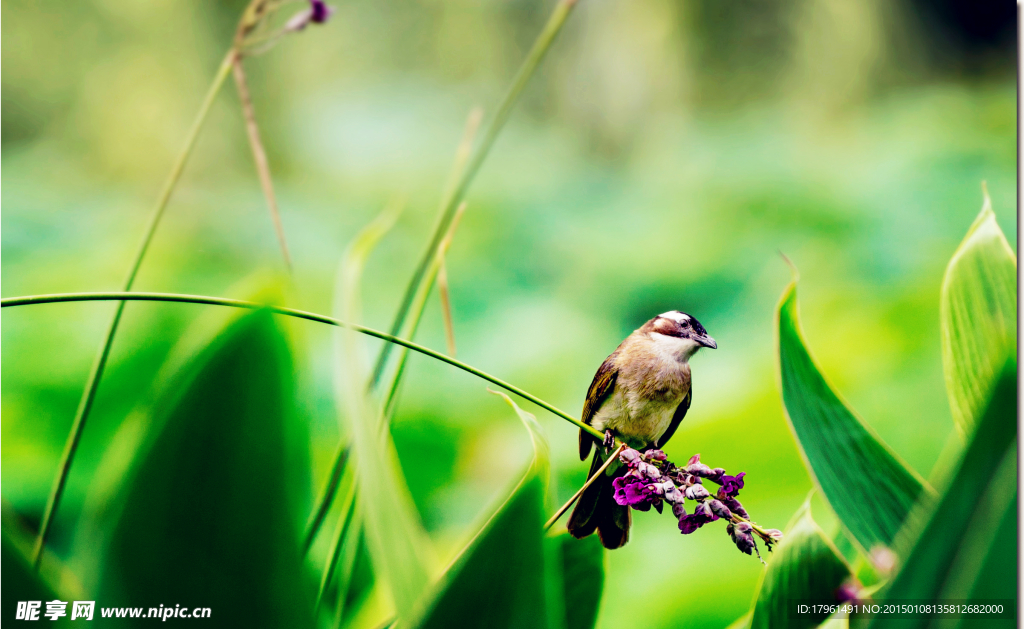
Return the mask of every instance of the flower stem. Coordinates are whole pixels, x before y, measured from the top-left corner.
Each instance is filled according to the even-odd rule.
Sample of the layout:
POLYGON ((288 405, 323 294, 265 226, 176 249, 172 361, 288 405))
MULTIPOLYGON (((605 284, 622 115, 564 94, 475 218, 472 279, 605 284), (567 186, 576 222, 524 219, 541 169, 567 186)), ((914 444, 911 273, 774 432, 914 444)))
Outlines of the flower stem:
POLYGON ((242 54, 236 54, 232 64, 234 77, 238 91, 247 132, 261 186, 268 205, 274 227, 288 272, 292 272, 292 263, 271 178, 267 156, 261 140, 252 100, 243 66, 242 54))
POLYGON ((293 317, 345 328, 404 347, 448 364, 494 384, 546 410, 571 423, 600 440, 604 441, 604 434, 545 401, 515 386, 472 366, 439 352, 384 332, 312 312, 233 299, 208 296, 150 292, 82 292, 13 297, 0 299, 0 308, 39 304, 91 301, 150 301, 203 304, 254 310, 265 310, 274 314, 293 317))
MULTIPOLYGON (((47 538, 56 512, 63 494, 71 467, 100 383, 126 303, 120 300, 116 308, 103 343, 88 376, 58 467, 58 472, 51 488, 43 514, 33 552, 33 567, 38 570, 47 538)), ((235 53, 233 48, 224 58, 214 79, 206 94, 199 111, 186 137, 185 143, 174 164, 157 200, 140 244, 123 285, 123 292, 130 291, 172 194, 178 182, 213 103, 231 69, 235 53)))
POLYGON ((616 459, 623 449, 627 448, 627 444, 621 443, 617 449, 612 453, 604 463, 586 482, 547 522, 543 528, 548 531, 557 521, 579 498, 585 490, 595 482, 616 459))
MULTIPOLYGON (((438 247, 462 200, 504 125, 507 121, 516 102, 560 31, 577 0, 559 0, 548 21, 539 35, 513 80, 496 113, 484 132, 481 142, 470 159, 467 167, 443 204, 443 209, 430 240, 406 289, 390 330, 391 335, 399 334, 421 283, 431 265, 438 247)), ((375 388, 383 374, 391 349, 391 345, 385 345, 381 350, 371 376, 371 388, 375 388)))

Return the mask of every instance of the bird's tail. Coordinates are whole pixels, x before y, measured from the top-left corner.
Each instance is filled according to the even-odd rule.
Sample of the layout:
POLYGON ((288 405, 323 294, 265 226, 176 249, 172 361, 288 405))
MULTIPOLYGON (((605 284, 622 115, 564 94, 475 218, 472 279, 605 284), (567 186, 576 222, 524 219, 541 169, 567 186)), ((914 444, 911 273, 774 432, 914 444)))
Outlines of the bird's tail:
MULTIPOLYGON (((577 538, 583 538, 597 531, 603 546, 609 549, 619 548, 626 544, 631 523, 631 515, 628 506, 618 505, 613 496, 612 476, 603 473, 582 494, 571 515, 567 526, 570 534, 577 538)), ((599 452, 595 452, 588 477, 593 476, 604 463, 599 452)))

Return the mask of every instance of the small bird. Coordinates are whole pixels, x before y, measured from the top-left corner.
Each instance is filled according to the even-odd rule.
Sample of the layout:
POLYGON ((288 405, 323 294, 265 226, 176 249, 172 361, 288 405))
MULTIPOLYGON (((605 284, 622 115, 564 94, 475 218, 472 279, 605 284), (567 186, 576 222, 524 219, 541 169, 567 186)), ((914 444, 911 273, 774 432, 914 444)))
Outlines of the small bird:
MULTIPOLYGON (((672 436, 685 416, 692 400, 690 358, 702 347, 716 349, 717 345, 696 318, 679 311, 669 311, 653 318, 627 337, 599 368, 588 390, 581 420, 606 434, 603 444, 591 434, 581 430, 579 440, 580 459, 585 460, 594 444, 598 444, 588 476, 593 476, 604 462, 601 450, 607 451, 616 436, 638 448, 662 448, 672 436)), ((596 530, 604 547, 615 550, 627 543, 631 519, 629 507, 616 504, 613 495, 612 476, 605 472, 583 492, 568 522, 568 531, 576 538, 586 537, 596 530)))

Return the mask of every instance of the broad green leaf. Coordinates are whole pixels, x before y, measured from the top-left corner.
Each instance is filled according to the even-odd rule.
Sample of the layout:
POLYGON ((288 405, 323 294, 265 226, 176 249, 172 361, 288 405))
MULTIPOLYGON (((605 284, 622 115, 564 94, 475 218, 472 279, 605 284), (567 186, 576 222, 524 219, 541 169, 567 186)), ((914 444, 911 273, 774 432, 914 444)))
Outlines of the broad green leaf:
POLYGON ((286 344, 270 313, 258 312, 235 321, 203 352, 185 364, 164 395, 120 490, 113 497, 116 507, 105 512, 113 515, 102 585, 96 599, 112 604, 151 606, 168 603, 211 608, 213 617, 246 627, 311 626, 312 589, 302 569, 299 548, 300 494, 308 489, 305 427, 292 414, 292 365, 286 344))
MULTIPOLYGON (((383 415, 377 404, 368 397, 366 386, 365 360, 361 334, 342 329, 336 332, 338 357, 336 375, 336 392, 345 409, 352 438, 352 454, 360 508, 363 515, 363 531, 379 583, 383 583, 392 597, 399 620, 409 618, 433 579, 434 559, 429 539, 423 527, 400 468, 390 433, 383 429, 383 415)), ((338 297, 341 303, 336 308, 344 321, 360 321, 360 281, 365 261, 375 245, 395 222, 399 208, 391 206, 357 236, 346 252, 339 273, 338 297)))
POLYGON ((988 402, 996 377, 1009 356, 1016 355, 1017 339, 1017 259, 997 223, 986 190, 982 210, 948 264, 941 289, 940 310, 943 362, 947 391, 954 420, 961 435, 969 435, 988 402))
POLYGON ((813 519, 809 499, 795 516, 762 577, 762 582, 753 608, 750 629, 802 629, 816 626, 826 620, 829 614, 796 614, 794 607, 798 601, 825 603, 836 603, 835 593, 841 584, 851 577, 851 571, 839 552, 813 519))
POLYGON ((449 629, 453 627, 478 627, 492 629, 508 629, 549 628, 545 586, 544 515, 543 507, 544 481, 532 470, 510 498, 488 522, 448 570, 419 620, 411 625, 420 629, 449 629))
POLYGON ((562 604, 563 581, 557 578, 562 571, 563 556, 561 552, 552 553, 555 540, 545 537, 543 530, 545 493, 549 468, 549 450, 546 438, 534 416, 523 410, 504 393, 494 391, 514 409, 529 433, 534 447, 534 458, 525 476, 510 497, 486 523, 445 573, 440 582, 425 602, 416 621, 400 625, 419 629, 461 627, 560 629, 564 623, 562 604))
POLYGON ((567 534, 562 534, 557 537, 561 551, 564 607, 566 616, 566 629, 593 629, 597 622, 598 614, 605 578, 605 565, 604 550, 598 538, 594 535, 578 540, 567 534))
POLYGON ((782 395, 787 417, 809 470, 842 523, 864 550, 880 545, 889 546, 903 523, 906 515, 923 491, 932 492, 917 473, 910 468, 848 407, 825 379, 806 347, 798 319, 796 280, 784 292, 777 311, 779 354, 782 395))
MULTIPOLYGON (((1016 598, 1016 563, 999 555, 1015 556, 1017 460, 1017 390, 1016 365, 1011 361, 1002 372, 993 391, 990 402, 979 423, 947 490, 925 523, 919 527, 911 549, 889 588, 882 592, 886 601, 935 600, 976 596, 983 598, 1016 598)), ((927 627, 934 621, 926 617, 899 618, 876 616, 871 625, 872 629, 927 627)))

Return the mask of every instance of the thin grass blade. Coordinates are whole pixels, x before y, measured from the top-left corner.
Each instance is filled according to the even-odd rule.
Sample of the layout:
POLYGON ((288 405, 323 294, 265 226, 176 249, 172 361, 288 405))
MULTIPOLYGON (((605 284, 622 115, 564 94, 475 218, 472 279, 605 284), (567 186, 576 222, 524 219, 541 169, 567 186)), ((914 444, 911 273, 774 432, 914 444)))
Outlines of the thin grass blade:
MULTIPOLYGON (((388 588, 399 618, 408 618, 413 612, 416 603, 432 581, 433 553, 404 479, 388 432, 381 438, 381 415, 367 395, 363 364, 364 356, 358 333, 341 329, 337 334, 338 365, 345 367, 336 371, 336 393, 344 406, 351 433, 359 502, 363 515, 365 536, 377 577, 388 588)), ((394 223, 398 213, 398 207, 393 205, 358 235, 345 254, 339 274, 338 298, 346 319, 357 320, 360 316, 360 282, 365 262, 373 248, 394 223)))

